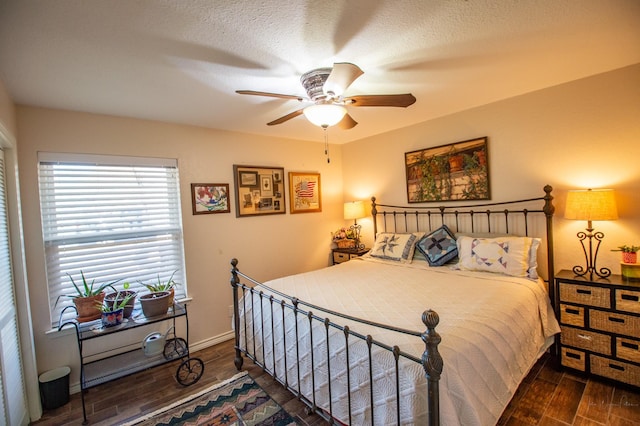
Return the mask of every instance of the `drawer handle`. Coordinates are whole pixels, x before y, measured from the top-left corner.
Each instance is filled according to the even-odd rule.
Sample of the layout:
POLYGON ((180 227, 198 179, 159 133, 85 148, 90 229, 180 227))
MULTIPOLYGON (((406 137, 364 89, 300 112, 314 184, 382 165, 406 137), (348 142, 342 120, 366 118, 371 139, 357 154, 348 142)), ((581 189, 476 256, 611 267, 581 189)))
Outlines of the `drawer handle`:
POLYGON ((618 318, 609 316, 609 321, 619 323, 623 323, 626 321, 622 318, 618 318))
POLYGON ((622 366, 617 365, 615 364, 609 363, 609 367, 612 369, 614 369, 620 371, 625 371, 625 368, 622 366))
POLYGON ((577 309, 570 308, 566 308, 565 311, 566 313, 571 314, 579 314, 579 310, 577 309))
POLYGON ((591 294, 591 290, 581 289, 577 289, 577 293, 580 294, 592 295, 591 294))
POLYGON ((566 352, 566 355, 568 358, 581 359, 580 355, 578 354, 572 353, 570 352, 566 352))
POLYGON ((592 339, 592 337, 588 335, 578 334, 577 333, 577 337, 582 338, 580 339, 591 341, 592 339))
POLYGON ((622 294, 621 297, 622 300, 637 301, 639 301, 640 299, 640 297, 638 296, 630 295, 626 294, 622 294))
POLYGON ((638 344, 634 344, 623 341, 621 342, 621 346, 632 349, 637 350, 639 349, 639 345, 638 344))

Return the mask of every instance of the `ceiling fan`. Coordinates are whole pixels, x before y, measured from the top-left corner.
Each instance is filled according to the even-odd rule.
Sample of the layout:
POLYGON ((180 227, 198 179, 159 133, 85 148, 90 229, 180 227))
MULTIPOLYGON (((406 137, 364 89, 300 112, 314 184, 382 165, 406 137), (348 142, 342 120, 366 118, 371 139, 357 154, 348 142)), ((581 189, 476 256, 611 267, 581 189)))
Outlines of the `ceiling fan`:
POLYGON ((281 124, 291 119, 304 114, 309 121, 318 126, 326 128, 337 124, 341 129, 351 129, 358 124, 348 113, 345 106, 364 107, 407 107, 413 104, 417 99, 411 94, 365 95, 344 96, 345 91, 354 81, 364 73, 357 65, 350 63, 334 63, 333 67, 314 69, 302 75, 300 80, 309 97, 248 90, 237 90, 236 93, 246 95, 254 95, 296 100, 300 102, 311 102, 312 105, 299 109, 266 124, 270 126, 281 124))

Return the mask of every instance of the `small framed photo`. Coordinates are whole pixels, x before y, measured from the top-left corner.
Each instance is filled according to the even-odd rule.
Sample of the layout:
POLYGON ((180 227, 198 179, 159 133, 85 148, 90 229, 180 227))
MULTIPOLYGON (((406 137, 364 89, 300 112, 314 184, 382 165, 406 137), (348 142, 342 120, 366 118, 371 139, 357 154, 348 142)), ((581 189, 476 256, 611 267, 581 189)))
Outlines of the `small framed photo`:
POLYGON ((319 173, 289 172, 290 213, 299 213, 322 212, 321 193, 321 182, 319 173))
POLYGON ((209 183, 191 183, 191 190, 193 214, 230 213, 229 196, 229 184, 209 183))
POLYGON ((258 215, 281 214, 286 214, 285 203, 285 192, 283 187, 282 177, 284 174, 284 169, 280 167, 255 166, 233 165, 236 196, 236 217, 245 217, 258 215))

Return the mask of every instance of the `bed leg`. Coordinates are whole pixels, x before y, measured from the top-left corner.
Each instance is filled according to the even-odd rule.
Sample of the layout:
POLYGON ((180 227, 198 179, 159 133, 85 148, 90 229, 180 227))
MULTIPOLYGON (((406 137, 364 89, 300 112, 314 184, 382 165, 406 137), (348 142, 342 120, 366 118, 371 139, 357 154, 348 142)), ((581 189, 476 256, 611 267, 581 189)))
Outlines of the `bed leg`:
POLYGON ((422 316, 422 320, 427 329, 420 338, 425 342, 426 348, 422 358, 422 362, 427 378, 428 394, 429 426, 435 426, 440 424, 439 419, 439 382, 443 367, 443 360, 438 350, 438 344, 442 341, 440 336, 435 329, 439 322, 439 316, 434 310, 426 310, 422 316))
POLYGON ((233 289, 233 303, 234 319, 235 351, 234 363, 237 370, 241 370, 243 363, 242 354, 240 348, 240 329, 239 306, 238 288, 239 282, 237 265, 238 261, 235 257, 231 261, 232 268, 231 271, 231 278, 230 282, 233 289))

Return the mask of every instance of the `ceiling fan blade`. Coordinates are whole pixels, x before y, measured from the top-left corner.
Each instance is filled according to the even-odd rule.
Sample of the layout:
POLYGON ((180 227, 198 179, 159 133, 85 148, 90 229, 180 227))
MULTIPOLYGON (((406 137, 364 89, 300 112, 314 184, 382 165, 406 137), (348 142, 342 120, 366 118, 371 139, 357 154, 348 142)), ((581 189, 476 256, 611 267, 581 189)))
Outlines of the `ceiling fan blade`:
POLYGON ((279 118, 268 123, 266 124, 270 126, 281 124, 289 120, 298 116, 302 115, 304 109, 300 109, 293 112, 279 118))
POLYGON ((356 126, 358 123, 347 113, 339 123, 337 124, 341 129, 346 130, 350 129, 356 126))
POLYGON ((294 95, 279 94, 277 93, 264 92, 248 90, 236 90, 236 93, 246 95, 252 95, 272 97, 287 99, 292 99, 297 100, 301 102, 306 99, 302 97, 294 95))
POLYGON ((323 92, 328 95, 333 94, 330 96, 337 97, 341 96, 352 83, 360 76, 364 73, 357 65, 350 63, 334 63, 333 68, 323 86, 323 92))
POLYGON ((344 99, 345 104, 358 107, 365 106, 403 107, 407 107, 415 103, 416 99, 412 94, 394 94, 390 95, 361 95, 351 96, 344 99))

